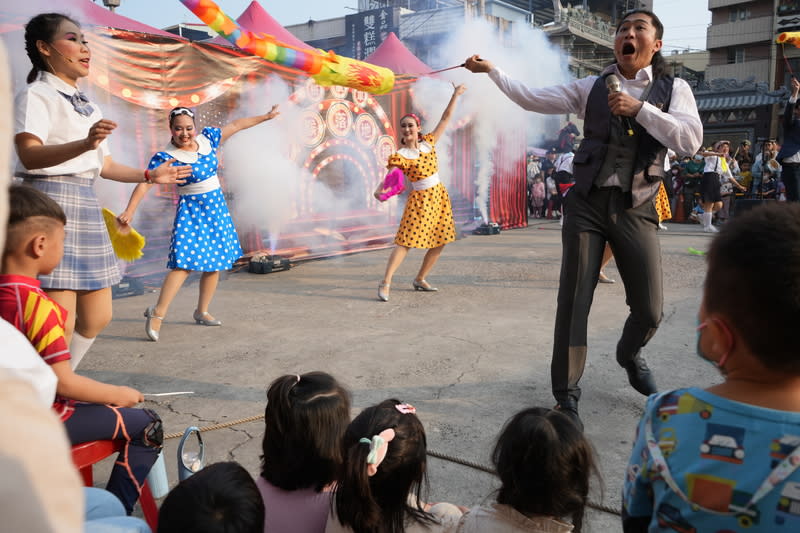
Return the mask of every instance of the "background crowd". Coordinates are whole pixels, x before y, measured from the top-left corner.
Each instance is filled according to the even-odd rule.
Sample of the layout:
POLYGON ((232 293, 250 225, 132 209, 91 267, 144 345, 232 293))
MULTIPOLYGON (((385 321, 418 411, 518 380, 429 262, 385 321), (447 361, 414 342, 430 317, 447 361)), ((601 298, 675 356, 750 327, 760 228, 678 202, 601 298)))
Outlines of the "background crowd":
MULTIPOLYGON (((782 148, 775 138, 758 140, 754 150, 752 141, 745 139, 735 146, 728 140, 718 141, 710 146, 701 148, 693 157, 678 158, 674 152, 669 152, 669 173, 663 180, 671 210, 673 222, 687 222, 702 223, 702 215, 706 212, 700 188, 708 157, 724 157, 729 171, 720 175, 729 176, 733 179, 720 180, 719 188, 722 205, 712 213, 712 224, 721 225, 733 216, 737 200, 765 200, 792 201, 783 178, 784 169, 792 169, 799 165, 783 159, 779 162, 778 155, 782 148), (726 147, 729 151, 723 155, 718 151, 726 147)), ((567 170, 574 150, 581 141, 573 135, 573 141, 564 148, 554 144, 547 149, 545 155, 528 154, 526 167, 527 183, 528 213, 531 218, 558 219, 562 216, 561 200, 565 192, 574 181, 571 174, 558 176, 558 170, 567 170)))

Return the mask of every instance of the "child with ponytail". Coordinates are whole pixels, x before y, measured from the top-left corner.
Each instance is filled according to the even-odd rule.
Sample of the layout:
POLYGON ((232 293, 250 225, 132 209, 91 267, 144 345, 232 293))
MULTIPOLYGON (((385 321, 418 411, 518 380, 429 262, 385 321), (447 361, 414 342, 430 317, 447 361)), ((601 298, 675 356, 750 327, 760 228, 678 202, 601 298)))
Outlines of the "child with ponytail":
POLYGON ((267 405, 265 411, 265 430, 262 444, 261 473, 256 482, 265 504, 264 533, 320 533, 324 531, 331 503, 332 488, 342 461, 341 441, 350 419, 350 394, 332 375, 322 372, 310 372, 302 375, 284 375, 273 381, 267 392, 267 405))
POLYGON ((462 513, 458 507, 449 503, 427 504, 423 501, 423 489, 427 488, 426 463, 427 446, 425 432, 414 407, 394 399, 390 399, 363 410, 349 425, 343 440, 344 462, 335 492, 333 508, 326 527, 326 533, 441 533, 454 531, 462 513))

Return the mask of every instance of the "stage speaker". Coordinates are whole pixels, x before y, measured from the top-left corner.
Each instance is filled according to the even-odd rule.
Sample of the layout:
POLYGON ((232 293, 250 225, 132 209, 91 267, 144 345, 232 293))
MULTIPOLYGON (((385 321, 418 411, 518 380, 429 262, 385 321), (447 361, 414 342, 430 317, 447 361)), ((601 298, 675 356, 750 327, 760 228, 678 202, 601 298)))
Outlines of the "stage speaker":
POLYGON ((473 235, 494 235, 500 233, 501 229, 498 223, 494 222, 487 223, 482 224, 473 230, 473 235))
POLYGON ((112 286, 112 299, 134 296, 143 295, 145 291, 144 284, 141 279, 124 276, 117 285, 112 286))
POLYGON ((256 254, 251 258, 248 269, 250 273, 264 274, 291 269, 291 264, 288 258, 276 255, 272 256, 264 254, 256 254))
POLYGON ((775 199, 739 199, 735 201, 734 208, 734 216, 742 214, 749 210, 758 205, 775 202, 775 199))

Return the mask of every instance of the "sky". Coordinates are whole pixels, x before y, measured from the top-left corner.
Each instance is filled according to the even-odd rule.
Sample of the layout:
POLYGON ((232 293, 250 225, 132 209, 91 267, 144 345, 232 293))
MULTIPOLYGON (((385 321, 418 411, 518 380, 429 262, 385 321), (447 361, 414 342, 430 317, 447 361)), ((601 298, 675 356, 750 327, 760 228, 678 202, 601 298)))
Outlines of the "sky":
MULTIPOLYGON (((707 27, 710 21, 710 13, 707 9, 708 0, 654 0, 654 11, 664 23, 664 53, 669 54, 674 50, 705 49, 707 27)), ((306 22, 310 19, 319 20, 339 17, 356 12, 359 0, 258 0, 263 8, 280 23, 285 26, 306 22)), ((155 27, 161 28, 181 22, 196 23, 200 21, 177 0, 122 0, 117 13, 155 27)), ((215 0, 221 9, 234 19, 240 15, 252 0, 215 0)))
POLYGON ((707 0, 654 0, 653 10, 660 19, 664 25, 663 53, 668 54, 675 50, 685 50, 689 47, 693 50, 706 50, 706 33, 711 18, 707 0))
MULTIPOLYGON (((357 12, 358 0, 258 0, 262 7, 274 18, 284 26, 306 22, 310 19, 319 20, 339 17, 357 12), (347 5, 354 9, 346 9, 347 5)), ((181 22, 198 23, 199 19, 178 0, 121 0, 121 5, 115 12, 149 25, 161 28, 181 22)), ((235 19, 245 10, 252 0, 215 0, 218 6, 227 14, 235 19)), ((94 0, 99 4, 103 0, 94 0)))

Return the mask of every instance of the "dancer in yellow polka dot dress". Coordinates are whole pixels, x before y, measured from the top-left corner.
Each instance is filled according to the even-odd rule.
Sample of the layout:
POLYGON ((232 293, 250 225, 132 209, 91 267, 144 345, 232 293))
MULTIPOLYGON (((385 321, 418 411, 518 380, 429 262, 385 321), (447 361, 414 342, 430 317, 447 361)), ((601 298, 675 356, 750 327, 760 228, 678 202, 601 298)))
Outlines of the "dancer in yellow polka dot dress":
POLYGON ((396 246, 389 259, 383 281, 379 285, 378 296, 381 301, 388 301, 392 277, 408 253, 409 248, 427 249, 423 262, 413 284, 414 290, 437 291, 425 279, 437 261, 445 245, 455 240, 455 227, 449 195, 438 175, 438 162, 435 150, 435 143, 441 137, 451 117, 457 98, 467 89, 462 85, 454 86, 454 92, 438 124, 431 134, 421 135, 419 118, 413 114, 405 115, 400 122, 402 148, 389 157, 387 166, 401 169, 410 182, 412 187, 395 240, 396 246))

